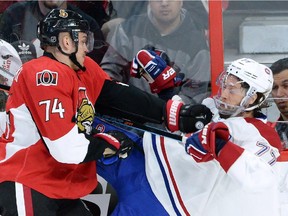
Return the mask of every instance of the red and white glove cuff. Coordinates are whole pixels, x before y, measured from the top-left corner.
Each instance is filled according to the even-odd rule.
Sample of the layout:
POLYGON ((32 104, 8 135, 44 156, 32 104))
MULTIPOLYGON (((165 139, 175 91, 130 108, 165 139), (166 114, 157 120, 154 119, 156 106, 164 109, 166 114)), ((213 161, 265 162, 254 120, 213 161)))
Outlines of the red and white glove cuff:
POLYGON ((171 67, 169 66, 168 65, 162 73, 161 76, 157 77, 154 82, 150 83, 150 87, 152 92, 155 93, 160 93, 162 90, 170 88, 175 86, 174 78, 176 77, 176 73, 174 69, 171 67))
POLYGON ((100 138, 104 140, 109 144, 112 145, 117 151, 120 147, 120 142, 114 137, 108 134, 104 133, 99 133, 94 136, 100 138))
POLYGON ((172 132, 179 130, 179 115, 181 108, 183 105, 183 103, 179 101, 168 100, 167 104, 166 105, 166 125, 168 129, 172 132))

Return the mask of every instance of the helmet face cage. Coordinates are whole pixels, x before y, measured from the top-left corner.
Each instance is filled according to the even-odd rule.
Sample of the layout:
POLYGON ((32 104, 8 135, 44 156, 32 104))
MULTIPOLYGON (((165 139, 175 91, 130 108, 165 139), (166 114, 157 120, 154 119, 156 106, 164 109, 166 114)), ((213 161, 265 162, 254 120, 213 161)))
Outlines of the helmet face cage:
POLYGON ((237 77, 228 73, 225 71, 221 73, 217 79, 216 84, 219 88, 217 95, 213 97, 216 106, 219 112, 222 116, 235 116, 244 111, 246 107, 242 104, 242 100, 240 105, 235 105, 229 104, 221 100, 221 95, 223 90, 226 89, 230 92, 230 94, 234 95, 239 94, 237 95, 242 95, 246 94, 247 90, 247 88, 243 88, 239 89, 240 88, 234 88, 235 85, 239 83, 242 85, 244 82, 237 77), (233 83, 228 81, 230 76, 234 76, 238 81, 233 83), (242 92, 245 91, 244 93, 242 92))
POLYGON ((42 48, 47 45, 52 46, 57 46, 59 42, 58 37, 60 32, 69 32, 72 39, 77 45, 79 41, 78 36, 79 32, 83 32, 87 34, 87 47, 89 51, 93 51, 94 40, 93 33, 89 31, 89 23, 85 20, 83 18, 80 14, 74 12, 74 11, 59 9, 53 9, 43 20, 38 23, 37 32, 37 36, 41 42, 41 46, 42 48))
POLYGON ((220 96, 221 92, 221 89, 219 90, 218 95, 214 97, 215 102, 216 106, 219 110, 219 113, 225 113, 225 115, 233 116, 237 115, 241 112, 253 110, 261 106, 262 103, 266 100, 270 93, 272 89, 273 81, 273 76, 271 70, 266 66, 255 61, 251 59, 243 58, 233 62, 228 66, 227 71, 222 73, 217 80, 217 84, 222 88, 225 83, 223 83, 228 76, 231 75, 235 76, 238 80, 243 82, 243 85, 248 86, 246 93, 241 102, 239 106, 233 106, 226 103, 222 101, 220 96), (261 93, 262 97, 257 100, 257 102, 252 105, 248 104, 250 98, 257 93, 261 93))

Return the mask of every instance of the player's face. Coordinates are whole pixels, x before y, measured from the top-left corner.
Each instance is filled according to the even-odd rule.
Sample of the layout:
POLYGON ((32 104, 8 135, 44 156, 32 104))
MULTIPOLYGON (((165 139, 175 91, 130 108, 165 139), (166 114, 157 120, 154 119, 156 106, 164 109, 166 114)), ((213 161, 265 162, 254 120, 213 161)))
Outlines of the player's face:
POLYGON ((88 48, 87 45, 88 41, 88 37, 86 33, 80 32, 79 31, 78 39, 79 37, 78 50, 76 54, 77 60, 80 64, 81 65, 83 66, 84 65, 84 61, 85 57, 88 52, 88 48))
POLYGON ((182 7, 182 0, 152 0, 148 3, 150 4, 151 11, 155 19, 159 22, 165 24, 170 23, 174 21, 178 18, 180 13, 179 13, 182 7))
POLYGON ((223 82, 221 86, 220 93, 220 99, 221 101, 226 103, 227 104, 236 106, 240 105, 240 104, 246 93, 246 90, 242 87, 241 83, 243 83, 241 80, 240 82, 238 78, 232 75, 228 75, 223 82))
POLYGON ((275 75, 274 74, 274 79, 272 91, 272 96, 279 110, 284 116, 288 117, 288 69, 286 69, 279 73, 275 75))

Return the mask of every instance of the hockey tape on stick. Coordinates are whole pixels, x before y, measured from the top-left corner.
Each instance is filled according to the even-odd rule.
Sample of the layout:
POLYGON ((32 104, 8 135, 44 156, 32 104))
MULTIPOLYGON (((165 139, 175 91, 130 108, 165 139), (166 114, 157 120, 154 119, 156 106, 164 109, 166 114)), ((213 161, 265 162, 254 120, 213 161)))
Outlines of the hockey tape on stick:
POLYGON ((134 129, 145 132, 145 131, 150 132, 154 134, 159 135, 173 139, 180 141, 182 141, 183 137, 182 136, 177 134, 173 134, 163 130, 153 127, 139 123, 131 121, 131 120, 124 119, 120 119, 116 118, 106 115, 102 115, 98 113, 97 112, 96 117, 97 117, 104 121, 108 122, 107 123, 125 126, 129 128, 134 129))

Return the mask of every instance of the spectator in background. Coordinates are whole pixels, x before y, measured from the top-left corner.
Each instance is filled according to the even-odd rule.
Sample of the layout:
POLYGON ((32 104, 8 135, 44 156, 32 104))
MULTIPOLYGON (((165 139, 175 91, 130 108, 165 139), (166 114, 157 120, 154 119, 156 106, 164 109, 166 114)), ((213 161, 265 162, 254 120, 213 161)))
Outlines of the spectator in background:
MULTIPOLYGON (((67 9, 74 11, 82 15, 89 23, 94 34, 95 41, 103 41, 104 37, 98 24, 94 19, 82 11, 80 9, 64 0, 53 1, 43 0, 37 1, 29 1, 17 2, 11 5, 3 14, 0 23, 0 37, 10 43, 20 40, 24 40, 29 41, 34 43, 36 48, 38 58, 44 52, 40 49, 38 41, 36 40, 37 26, 38 22, 49 12, 54 8, 67 9)), ((96 62, 100 62, 106 50, 94 50, 95 51, 89 54, 96 62)))
MULTIPOLYGON (((111 19, 115 14, 116 16, 116 12, 114 9, 112 1, 108 0, 98 1, 91 1, 83 0, 81 1, 69 1, 69 3, 73 4, 92 17, 96 20, 100 27, 105 23, 111 19)), ((122 4, 123 1, 118 1, 122 4)))
POLYGON ((272 71, 274 76, 274 80, 272 92, 272 96, 277 107, 280 112, 280 115, 278 121, 274 124, 275 128, 279 135, 282 141, 282 145, 284 149, 288 149, 288 58, 283 58, 273 63, 270 67, 272 71))
POLYGON ((132 16, 117 26, 112 37, 108 41, 110 45, 101 63, 101 67, 115 80, 131 84, 145 91, 150 92, 149 84, 144 80, 130 77, 130 68, 132 60, 139 50, 148 45, 165 51, 174 66, 175 64, 185 76, 186 81, 179 90, 179 94, 182 100, 186 103, 199 103, 207 96, 208 90, 208 84, 210 80, 210 55, 208 50, 206 38, 204 33, 204 29, 198 28, 188 12, 184 9, 182 0, 168 1, 149 1, 148 6, 147 13, 139 15, 132 16))
POLYGON ((23 64, 26 62, 35 58, 37 58, 36 50, 34 44, 28 41, 27 41, 19 40, 21 41, 16 41, 12 43, 12 45, 18 53, 19 56, 23 64))
POLYGON ((206 5, 203 1, 199 0, 195 0, 193 1, 184 1, 183 3, 183 7, 188 11, 189 11, 192 17, 196 24, 197 25, 201 28, 208 30, 208 15, 206 5))
POLYGON ((272 91, 272 96, 277 107, 280 112, 280 116, 276 122, 270 123, 273 128, 274 126, 277 132, 280 137, 282 144, 282 151, 280 152, 280 156, 277 161, 276 165, 280 178, 279 190, 280 190, 281 214, 281 216, 286 216, 288 211, 288 137, 288 78, 288 58, 282 58, 273 63, 270 67, 273 73, 274 81, 272 91))

